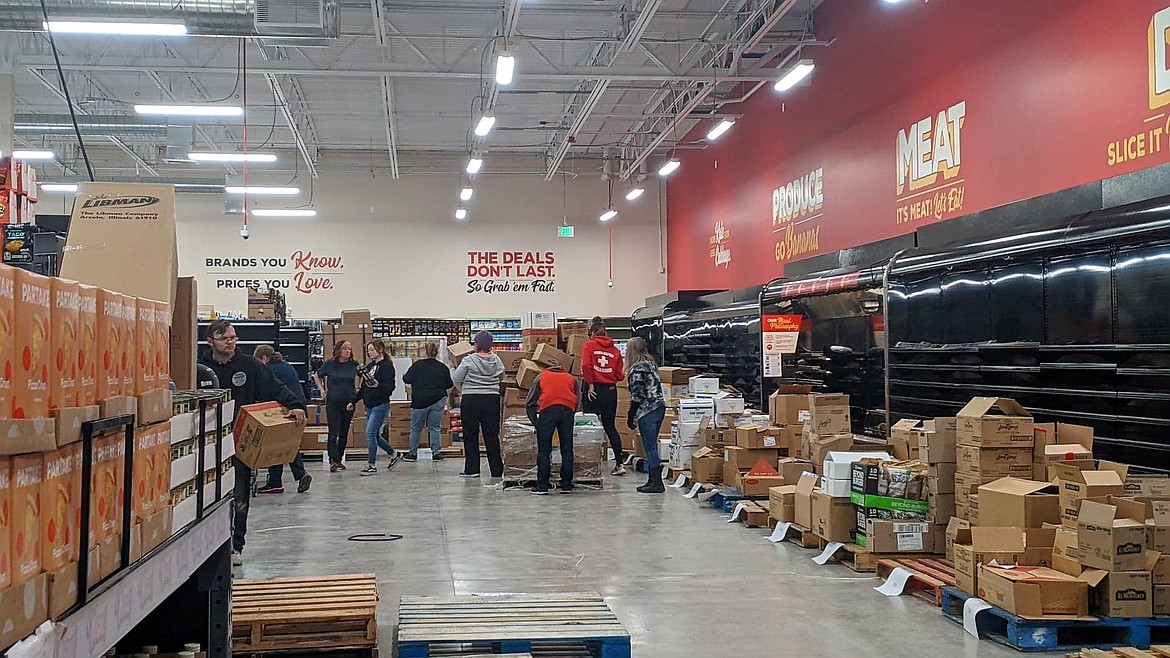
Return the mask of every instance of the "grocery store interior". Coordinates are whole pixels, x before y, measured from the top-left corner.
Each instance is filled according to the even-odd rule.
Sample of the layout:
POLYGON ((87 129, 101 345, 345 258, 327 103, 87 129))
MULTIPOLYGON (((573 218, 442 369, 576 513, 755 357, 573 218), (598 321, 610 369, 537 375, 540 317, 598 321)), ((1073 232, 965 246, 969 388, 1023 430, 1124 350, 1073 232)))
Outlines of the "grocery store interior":
POLYGON ((1170 657, 1170 314, 1164 309, 1170 264, 1170 2, 1075 0, 402 0, 0 0, 0 650, 5 656, 219 658, 488 656, 630 658, 820 655, 1170 657))

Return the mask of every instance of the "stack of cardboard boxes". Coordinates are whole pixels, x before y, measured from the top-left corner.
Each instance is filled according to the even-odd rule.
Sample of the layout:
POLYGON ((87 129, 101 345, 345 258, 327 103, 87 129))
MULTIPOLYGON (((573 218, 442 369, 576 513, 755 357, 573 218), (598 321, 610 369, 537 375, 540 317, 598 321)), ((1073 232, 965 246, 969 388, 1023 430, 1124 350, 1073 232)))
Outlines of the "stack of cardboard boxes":
POLYGON ((527 352, 535 352, 538 346, 544 344, 556 347, 559 339, 556 314, 551 312, 526 312, 521 315, 521 350, 527 352))
POLYGON ((1027 479, 1033 476, 1033 448, 1034 442, 1033 421, 1031 415, 1015 401, 1005 398, 975 397, 957 413, 956 430, 956 474, 955 478, 956 516, 978 526, 979 503, 978 490, 979 486, 1007 476, 1027 479))
POLYGON ((853 444, 853 436, 851 432, 851 414, 849 404, 849 396, 844 394, 808 394, 808 420, 803 424, 801 439, 801 456, 818 465, 822 464, 829 451, 848 451, 853 444))
POLYGON ((249 287, 247 291, 247 315, 249 320, 286 320, 285 296, 276 289, 260 290, 256 288, 249 287))

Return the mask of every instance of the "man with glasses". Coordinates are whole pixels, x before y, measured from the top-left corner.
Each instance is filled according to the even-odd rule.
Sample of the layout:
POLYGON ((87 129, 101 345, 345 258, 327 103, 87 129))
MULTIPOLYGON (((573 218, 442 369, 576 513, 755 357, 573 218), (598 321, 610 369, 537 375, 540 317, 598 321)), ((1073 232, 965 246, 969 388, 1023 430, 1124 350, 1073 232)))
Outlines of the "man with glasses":
MULTIPOLYGON (((254 357, 237 351, 237 333, 232 324, 225 320, 216 320, 209 325, 206 334, 208 348, 200 353, 200 363, 210 368, 217 376, 221 387, 231 388, 237 416, 241 406, 274 401, 291 410, 290 415, 300 426, 306 422, 305 403, 274 377, 268 367, 254 357)), ((232 545, 233 550, 232 561, 234 566, 242 565, 242 552, 244 547, 250 501, 252 470, 233 456, 232 461, 235 475, 233 508, 234 514, 232 545)))

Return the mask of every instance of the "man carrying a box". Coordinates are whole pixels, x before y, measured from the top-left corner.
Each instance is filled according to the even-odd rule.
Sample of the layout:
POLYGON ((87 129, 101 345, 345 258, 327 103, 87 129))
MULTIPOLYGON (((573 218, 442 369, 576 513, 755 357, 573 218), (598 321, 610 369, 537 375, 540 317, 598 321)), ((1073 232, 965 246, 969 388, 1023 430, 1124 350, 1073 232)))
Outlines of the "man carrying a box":
POLYGON ((554 430, 558 435, 561 458, 560 493, 570 493, 573 488, 573 442, 574 416, 578 401, 576 379, 560 366, 552 366, 537 376, 527 396, 525 405, 528 417, 535 427, 538 451, 537 462, 537 485, 533 493, 546 496, 550 490, 552 438, 554 430))
MULTIPOLYGON (((306 423, 305 403, 274 377, 269 368, 252 356, 237 351, 237 333, 232 324, 224 319, 211 322, 206 333, 207 349, 200 353, 200 362, 215 373, 222 388, 231 388, 237 416, 242 406, 264 402, 276 402, 289 409, 289 416, 302 426, 306 423)), ((232 560, 234 566, 242 565, 242 552, 244 547, 251 492, 252 470, 233 455, 232 461, 234 474, 232 560)))

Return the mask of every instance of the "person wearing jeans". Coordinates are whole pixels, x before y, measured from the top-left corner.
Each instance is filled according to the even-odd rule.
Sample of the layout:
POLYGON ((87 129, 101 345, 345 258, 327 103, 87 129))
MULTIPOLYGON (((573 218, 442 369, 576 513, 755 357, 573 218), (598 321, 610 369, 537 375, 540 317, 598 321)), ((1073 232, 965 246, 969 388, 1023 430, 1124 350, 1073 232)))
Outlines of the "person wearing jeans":
POLYGON ((658 438, 665 415, 665 404, 657 364, 649 353, 644 340, 635 336, 627 343, 627 360, 629 364, 628 385, 631 401, 626 425, 632 430, 637 428, 647 456, 649 475, 646 483, 636 489, 643 493, 663 493, 665 488, 662 479, 662 469, 658 446, 658 438))
POLYGON ((503 464, 499 440, 501 413, 500 387, 505 371, 502 360, 492 350, 493 336, 485 331, 480 331, 474 338, 476 352, 465 357, 456 369, 451 379, 461 387, 461 411, 465 450, 465 467, 460 477, 476 478, 480 476, 479 436, 482 430, 492 481, 503 477, 503 464))
MULTIPOLYGON (((303 388, 294 367, 283 359, 283 355, 269 345, 259 345, 254 351, 253 356, 270 369, 274 377, 288 388, 290 392, 302 402, 306 402, 303 388)), ((284 467, 281 463, 268 468, 266 483, 257 489, 257 494, 277 494, 285 492, 282 482, 284 467)), ((289 466, 295 480, 298 484, 297 491, 302 494, 308 491, 312 482, 312 476, 306 472, 303 462, 303 454, 299 451, 289 466)))
POLYGON ((364 476, 377 474, 376 462, 378 449, 385 451, 390 458, 386 471, 391 470, 403 456, 380 434, 389 414, 389 401, 396 387, 396 375, 393 363, 383 340, 376 338, 366 345, 367 357, 371 360, 358 369, 362 381, 361 390, 362 399, 367 409, 366 437, 368 450, 367 466, 359 473, 364 476))
POLYGON ((552 438, 553 432, 557 432, 561 457, 560 480, 560 493, 570 493, 574 487, 573 482, 574 460, 573 449, 574 416, 578 400, 576 379, 559 366, 554 366, 538 375, 526 399, 526 411, 529 419, 535 426, 538 452, 537 459, 537 483, 533 493, 541 495, 547 495, 550 489, 552 438))
POLYGON ((438 343, 427 343, 424 348, 425 358, 414 363, 404 375, 403 381, 411 387, 411 419, 410 450, 404 457, 406 461, 417 461, 417 452, 423 430, 429 427, 432 460, 443 460, 441 452, 441 435, 440 426, 449 391, 453 386, 450 368, 438 360, 439 347, 438 343))

